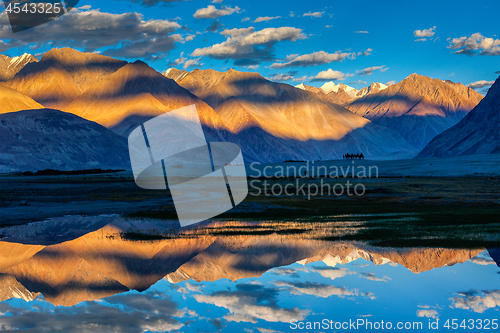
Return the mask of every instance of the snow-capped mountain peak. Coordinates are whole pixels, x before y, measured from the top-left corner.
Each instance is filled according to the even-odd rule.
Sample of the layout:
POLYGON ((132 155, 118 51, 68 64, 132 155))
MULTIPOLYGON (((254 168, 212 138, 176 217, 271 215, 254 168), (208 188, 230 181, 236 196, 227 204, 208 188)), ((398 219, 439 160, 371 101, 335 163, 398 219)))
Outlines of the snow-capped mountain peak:
POLYGON ((306 86, 302 83, 299 84, 294 87, 304 90, 306 90, 306 86))
POLYGON ((358 91, 358 90, 350 86, 343 84, 336 84, 332 81, 329 81, 322 85, 321 88, 325 94, 327 94, 331 92, 335 92, 336 93, 341 89, 345 91, 351 98, 355 98, 358 91))
POLYGON ((379 92, 387 88, 389 86, 388 85, 381 83, 376 82, 372 82, 369 87, 365 87, 358 91, 356 95, 356 98, 360 98, 366 96, 366 95, 379 92))
POLYGON ((26 53, 22 54, 24 55, 14 57, 12 58, 11 59, 8 66, 8 69, 16 67, 20 65, 24 65, 35 60, 33 55, 26 53))

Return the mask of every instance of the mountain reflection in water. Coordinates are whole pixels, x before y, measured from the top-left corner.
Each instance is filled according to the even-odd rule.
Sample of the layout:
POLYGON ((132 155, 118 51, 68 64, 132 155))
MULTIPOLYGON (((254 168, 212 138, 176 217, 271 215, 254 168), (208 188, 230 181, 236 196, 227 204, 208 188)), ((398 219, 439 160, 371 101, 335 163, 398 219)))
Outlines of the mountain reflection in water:
POLYGON ((287 332, 291 330, 290 320, 321 321, 325 318, 336 321, 363 318, 372 320, 421 321, 425 330, 430 320, 462 319, 498 318, 500 306, 499 267, 499 249, 399 248, 375 247, 362 242, 328 241, 305 237, 300 234, 236 235, 193 234, 187 237, 153 240, 130 240, 122 238, 122 232, 132 228, 146 230, 158 228, 171 229, 172 225, 140 220, 125 220, 116 216, 68 217, 0 230, 4 236, 0 242, 0 330, 25 329, 36 331, 92 332, 159 332, 177 330, 184 332, 215 331, 287 332))

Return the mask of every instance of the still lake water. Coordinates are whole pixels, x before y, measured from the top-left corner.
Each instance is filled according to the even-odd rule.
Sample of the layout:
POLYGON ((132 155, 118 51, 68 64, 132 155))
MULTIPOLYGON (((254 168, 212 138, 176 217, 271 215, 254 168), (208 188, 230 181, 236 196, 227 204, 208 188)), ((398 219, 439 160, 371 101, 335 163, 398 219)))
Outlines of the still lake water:
POLYGON ((159 223, 142 220, 125 220, 116 216, 66 217, 1 230, 0 253, 0 331, 25 330, 29 332, 249 332, 262 333, 285 332, 337 332, 359 330, 368 332, 400 327, 407 331, 497 331, 500 314, 500 249, 392 248, 371 246, 364 242, 328 241, 297 235, 274 234, 258 235, 194 235, 171 239, 136 241, 123 239, 119 233, 132 227, 148 231, 159 227, 159 223))

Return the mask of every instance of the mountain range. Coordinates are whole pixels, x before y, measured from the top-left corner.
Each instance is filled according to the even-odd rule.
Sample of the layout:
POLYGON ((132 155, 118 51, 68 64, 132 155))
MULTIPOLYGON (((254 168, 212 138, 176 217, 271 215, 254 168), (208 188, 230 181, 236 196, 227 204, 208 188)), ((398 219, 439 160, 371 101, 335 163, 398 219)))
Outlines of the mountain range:
POLYGON ((79 117, 72 114, 50 109, 36 109, 0 114, 0 172, 9 172, 21 170, 26 171, 33 171, 45 169, 55 169, 74 170, 99 168, 104 169, 128 169, 129 165, 127 140, 98 124, 79 117))
POLYGON ((388 159, 398 154, 404 154, 408 157, 414 153, 413 147, 400 136, 384 129, 338 105, 320 97, 312 92, 295 88, 290 85, 269 81, 257 73, 247 73, 231 70, 224 72, 210 70, 196 70, 186 73, 175 70, 168 71, 165 75, 170 78, 175 79, 178 84, 199 97, 212 107, 236 138, 246 156, 261 162, 279 162, 285 160, 311 160, 340 158, 346 152, 362 152, 370 158, 388 159))
MULTIPOLYGON (((34 118, 48 116, 46 108, 59 110, 101 125, 102 136, 112 137, 114 133, 124 137, 145 121, 163 113, 192 104, 196 105, 207 141, 233 141, 241 147, 246 162, 280 162, 287 160, 305 160, 336 159, 347 153, 363 153, 366 158, 378 159, 410 158, 416 155, 433 137, 457 123, 482 99, 481 95, 459 83, 439 80, 413 74, 400 82, 389 86, 375 82, 359 91, 346 85, 328 82, 319 88, 301 84, 295 87, 266 79, 259 74, 231 70, 224 72, 196 69, 190 72, 171 68, 162 74, 140 61, 131 63, 92 53, 83 53, 67 47, 46 52, 39 61, 28 55, 5 60, 15 65, 14 76, 4 75, 4 82, 0 82, 0 114, 25 110, 34 118)), ((12 164, 11 170, 20 170, 29 164, 34 165, 33 156, 41 156, 36 148, 39 133, 31 138, 25 134, 25 146, 22 151, 31 162, 23 165, 12 164)), ((85 161, 95 161, 95 154, 90 151, 80 151, 85 161)), ((66 162, 56 163, 61 158, 54 158, 53 168, 70 168, 66 162)), ((52 123, 55 127, 65 127, 55 118, 52 123)), ((47 165, 44 158, 39 165, 47 165)), ((5 132, 15 136, 20 133, 5 132)), ((83 145, 90 150, 93 145, 83 145)))
POLYGON ((458 83, 433 79, 413 73, 402 81, 374 94, 370 94, 350 102, 344 106, 351 111, 368 119, 377 124, 396 131, 413 145, 420 150, 433 138, 438 134, 459 122, 467 113, 479 103, 483 96, 472 89, 458 83))
POLYGON ((483 154, 500 154, 500 76, 488 91, 484 99, 457 124, 437 136, 421 151, 417 157, 444 157, 483 154))

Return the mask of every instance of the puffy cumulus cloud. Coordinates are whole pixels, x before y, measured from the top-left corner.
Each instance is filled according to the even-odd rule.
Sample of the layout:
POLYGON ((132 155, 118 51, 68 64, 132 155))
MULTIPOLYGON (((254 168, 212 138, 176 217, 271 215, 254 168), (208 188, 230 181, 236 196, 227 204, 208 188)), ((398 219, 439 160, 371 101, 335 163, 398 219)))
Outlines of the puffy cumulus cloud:
POLYGON ((382 72, 384 72, 390 68, 386 67, 385 66, 385 65, 381 66, 375 66, 366 68, 362 70, 358 71, 358 75, 360 76, 367 75, 371 75, 375 70, 379 70, 382 72))
POLYGON ((201 286, 199 285, 194 285, 188 282, 185 283, 185 288, 190 291, 193 292, 201 292, 201 286))
POLYGON ((341 268, 321 267, 316 267, 314 271, 318 273, 324 277, 333 280, 349 275, 354 274, 356 273, 345 268, 341 268))
POLYGON ((291 268, 285 267, 277 267, 279 268, 274 268, 271 272, 276 275, 287 275, 293 277, 299 277, 299 276, 296 270, 291 268))
POLYGON ((337 287, 325 284, 319 283, 304 283, 298 282, 278 281, 273 284, 279 287, 285 287, 289 289, 291 294, 296 295, 302 294, 311 295, 324 298, 330 297, 335 295, 340 297, 353 296, 357 294, 348 290, 344 287, 337 287))
POLYGON ((276 19, 281 18, 281 16, 269 17, 270 16, 265 16, 263 17, 259 17, 253 21, 255 22, 253 23, 265 22, 276 19))
POLYGON ((450 44, 448 48, 455 50, 454 54, 463 54, 472 56, 475 55, 488 55, 495 56, 500 55, 500 40, 498 39, 488 38, 479 33, 475 33, 468 37, 464 37, 454 38, 450 40, 450 44))
POLYGON ((178 66, 184 63, 187 59, 188 58, 184 57, 183 58, 184 52, 181 52, 180 57, 168 65, 171 67, 173 67, 178 66))
POLYGON ((235 13, 239 13, 243 10, 237 6, 233 8, 232 8, 228 6, 220 8, 222 9, 217 9, 215 6, 211 5, 207 6, 209 7, 198 9, 193 15, 193 17, 197 19, 206 18, 219 18, 219 17, 231 15, 235 13))
POLYGON ((281 68, 313 66, 335 62, 340 62, 347 58, 351 59, 355 58, 357 54, 353 52, 349 53, 345 52, 337 51, 335 53, 331 53, 320 51, 309 54, 301 55, 288 55, 286 61, 282 63, 273 63, 270 68, 280 69, 281 68))
POLYGON ((471 83, 466 86, 474 89, 482 88, 491 86, 494 82, 494 81, 479 80, 471 83))
POLYGON ((391 280, 389 277, 385 276, 383 278, 379 278, 374 275, 376 274, 369 272, 371 273, 365 272, 361 272, 360 275, 361 276, 369 280, 373 281, 382 282, 388 282, 386 281, 391 280))
POLYGON ((296 82, 300 82, 308 80, 308 79, 307 75, 303 75, 305 76, 295 77, 292 81, 296 82))
POLYGON ((194 298, 201 303, 212 304, 216 306, 228 309, 231 314, 224 317, 227 320, 239 322, 250 322, 255 323, 260 319, 270 322, 289 322, 293 319, 299 320, 303 320, 309 312, 308 310, 302 310, 296 307, 292 308, 280 308, 277 304, 278 293, 276 289, 270 288, 265 288, 259 285, 245 284, 238 284, 235 291, 229 291, 225 290, 215 292, 210 295, 194 295, 194 298))
POLYGON ((419 38, 426 37, 431 37, 435 35, 436 26, 433 27, 428 29, 420 30, 415 30, 413 33, 414 37, 421 37, 419 38))
POLYGON ((223 30, 220 34, 226 36, 236 37, 252 33, 253 31, 254 33, 254 27, 250 27, 248 28, 239 28, 227 29, 223 30))
POLYGON ((304 12, 303 17, 314 17, 318 18, 323 17, 321 16, 325 13, 324 11, 320 12, 313 12, 309 11, 311 12, 305 13, 304 12))
POLYGON ((435 310, 423 309, 419 309, 421 310, 418 310, 416 314, 417 314, 418 317, 424 317, 436 319, 439 317, 438 312, 435 310))
POLYGON ((131 294, 108 297, 105 303, 91 301, 74 306, 70 310, 60 307, 38 307, 33 311, 24 307, 19 308, 0 302, 0 313, 9 313, 10 315, 2 317, 0 326, 4 329, 26 330, 36 332, 44 331, 72 333, 89 332, 99 333, 116 332, 132 333, 149 331, 156 332, 175 331, 185 326, 174 317, 182 317, 185 313, 177 309, 177 304, 166 295, 140 294, 131 294))
POLYGON ((184 69, 188 69, 190 67, 202 66, 203 64, 200 60, 202 59, 198 58, 196 59, 192 59, 185 61, 184 65, 183 66, 184 69))
POLYGON ((134 13, 115 14, 102 12, 98 9, 91 9, 90 6, 84 6, 73 10, 58 19, 17 34, 13 34, 9 26, 8 18, 5 11, 0 14, 0 39, 10 40, 6 43, 0 44, 0 53, 10 48, 28 46, 34 50, 51 45, 51 47, 73 47, 82 49, 87 52, 93 52, 101 48, 109 48, 101 54, 127 58, 152 58, 156 56, 163 57, 171 50, 175 48, 175 43, 184 40, 180 34, 171 34, 177 29, 182 27, 176 22, 168 20, 144 20, 142 14, 134 13))
POLYGON ((319 72, 316 76, 309 78, 313 81, 340 81, 353 76, 353 74, 346 74, 336 70, 328 69, 329 70, 319 72))
POLYGON ((473 311, 477 313, 483 313, 485 310, 499 306, 500 306, 500 290, 486 290, 482 292, 476 290, 467 292, 462 292, 456 293, 460 296, 451 298, 452 302, 451 308, 457 308, 469 310, 473 311))
POLYGON ((195 49, 191 55, 194 57, 207 56, 217 59, 231 59, 235 60, 234 64, 244 66, 255 65, 263 61, 268 61, 274 59, 274 47, 278 42, 285 41, 294 41, 307 38, 305 34, 303 34, 301 29, 290 27, 282 27, 278 28, 268 28, 254 32, 253 28, 225 30, 225 35, 228 36, 227 40, 221 43, 213 45, 209 47, 195 49))
POLYGON ((278 82, 282 82, 291 80, 295 77, 294 76, 289 74, 285 74, 281 73, 282 74, 274 74, 266 78, 269 80, 278 82))

